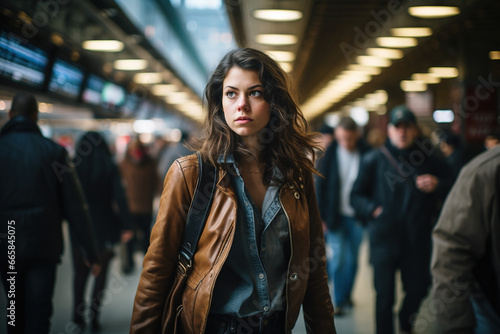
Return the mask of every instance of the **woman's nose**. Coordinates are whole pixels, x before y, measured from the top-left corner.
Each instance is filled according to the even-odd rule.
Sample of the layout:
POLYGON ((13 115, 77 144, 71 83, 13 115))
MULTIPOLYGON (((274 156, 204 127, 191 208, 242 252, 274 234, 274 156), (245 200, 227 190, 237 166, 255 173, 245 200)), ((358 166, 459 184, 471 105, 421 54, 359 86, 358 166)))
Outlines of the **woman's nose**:
POLYGON ((241 95, 238 100, 237 106, 238 108, 238 110, 247 110, 248 108, 248 102, 246 96, 242 95, 241 95))

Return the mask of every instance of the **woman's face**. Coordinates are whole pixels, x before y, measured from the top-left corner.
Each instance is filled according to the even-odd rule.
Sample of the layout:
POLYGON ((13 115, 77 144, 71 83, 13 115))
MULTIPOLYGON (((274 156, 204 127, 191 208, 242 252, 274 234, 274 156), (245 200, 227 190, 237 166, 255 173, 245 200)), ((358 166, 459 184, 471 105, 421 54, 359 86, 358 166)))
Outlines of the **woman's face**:
POLYGON ((266 126, 270 119, 270 105, 264 98, 264 87, 260 80, 256 71, 244 70, 238 67, 233 67, 228 72, 223 82, 223 89, 222 106, 226 121, 230 128, 237 134, 246 140, 251 139, 257 139, 258 133, 266 126))

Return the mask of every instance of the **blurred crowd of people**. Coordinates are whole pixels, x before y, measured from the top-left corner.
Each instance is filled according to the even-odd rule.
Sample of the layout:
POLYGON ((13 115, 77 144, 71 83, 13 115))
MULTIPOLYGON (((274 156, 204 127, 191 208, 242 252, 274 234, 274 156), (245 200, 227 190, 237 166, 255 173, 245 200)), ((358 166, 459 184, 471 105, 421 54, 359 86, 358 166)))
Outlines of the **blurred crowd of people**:
MULTIPOLYGON (((15 326, 7 326, 9 333, 48 333, 53 309, 52 303, 57 265, 61 260, 63 249, 62 221, 69 222, 70 244, 74 274, 73 279, 73 289, 72 322, 80 328, 90 325, 92 331, 100 331, 100 315, 106 287, 106 278, 111 260, 119 249, 123 273, 130 274, 138 267, 133 258, 136 251, 144 255, 148 248, 154 213, 153 202, 162 190, 162 180, 171 164, 175 159, 191 151, 179 149, 185 142, 170 147, 164 142, 156 157, 149 152, 149 148, 137 138, 131 138, 123 160, 117 163, 114 149, 102 132, 91 131, 84 133, 78 140, 70 157, 66 149, 43 136, 38 126, 38 104, 33 94, 17 93, 13 100, 7 124, 2 128, 0 136, 1 158, 0 183, 2 184, 0 213, 3 222, 9 221, 15 234, 10 245, 2 240, 1 271, 3 283, 12 277, 7 273, 15 272, 15 295, 10 295, 7 285, 3 284, 8 298, 15 304, 15 326), (94 276, 90 301, 85 299, 85 288, 90 275, 94 276)), ((8 225, 2 223, 2 235, 9 236, 8 225)))
MULTIPOLYGON (((423 136, 414 113, 404 105, 395 108, 390 112, 386 141, 374 140, 369 136, 362 137, 354 121, 348 117, 342 118, 334 129, 327 126, 321 127, 319 141, 325 150, 324 156, 316 164, 323 177, 316 177, 316 191, 326 238, 328 274, 332 285, 336 316, 341 316, 354 305, 351 296, 355 279, 359 246, 363 237, 363 229, 367 230, 376 299, 376 334, 394 333, 397 327, 400 333, 412 333, 417 313, 432 284, 430 268, 433 229, 438 219, 443 203, 465 163, 464 147, 460 136, 450 131, 438 131, 438 144, 423 136), (399 270, 404 294, 395 327, 393 317, 396 276, 399 270), (368 146, 364 138, 377 145, 373 147, 368 146)), ((472 166, 461 176, 469 182, 456 186, 434 235, 434 242, 440 241, 434 249, 433 272, 437 291, 450 293, 449 280, 467 277, 465 293, 456 298, 462 303, 452 311, 442 311, 438 317, 443 333, 474 332, 474 316, 466 314, 469 289, 474 292, 476 297, 474 308, 480 326, 475 333, 493 333, 500 328, 498 321, 498 295, 491 299, 493 307, 486 301, 472 271, 477 263, 497 260, 499 244, 490 225, 498 232, 498 210, 487 213, 486 221, 480 221, 486 213, 481 211, 486 203, 497 206, 483 195, 481 201, 467 197, 468 201, 458 200, 461 194, 479 186, 470 182, 472 166), (481 230, 470 237, 474 243, 462 245, 453 232, 455 227, 452 220, 458 216, 464 232, 481 226, 481 230), (455 273, 450 273, 453 259, 461 260, 467 256, 457 253, 465 248, 471 253, 467 255, 469 272, 465 273, 463 264, 457 264, 455 273), (464 216, 458 214, 459 207, 470 205, 476 210, 464 216), (490 248, 472 249, 472 245, 479 246, 479 242, 491 243, 490 248), (453 317, 464 318, 453 324, 453 317), (477 289, 470 289, 467 284, 475 285, 477 289), (476 260, 482 256, 487 259, 476 260)), ((489 270, 487 278, 481 277, 478 283, 487 282, 488 291, 498 291, 499 273, 489 270), (492 284, 496 276, 497 284, 492 284)), ((499 134, 493 131, 484 140, 484 149, 495 149, 499 144, 499 134)), ((489 188, 487 193, 498 199, 498 185, 489 188)), ((498 157, 498 149, 489 155, 498 157)), ((489 182, 494 183, 499 178, 491 178, 489 182)), ((499 173, 490 169, 489 174, 499 173)))

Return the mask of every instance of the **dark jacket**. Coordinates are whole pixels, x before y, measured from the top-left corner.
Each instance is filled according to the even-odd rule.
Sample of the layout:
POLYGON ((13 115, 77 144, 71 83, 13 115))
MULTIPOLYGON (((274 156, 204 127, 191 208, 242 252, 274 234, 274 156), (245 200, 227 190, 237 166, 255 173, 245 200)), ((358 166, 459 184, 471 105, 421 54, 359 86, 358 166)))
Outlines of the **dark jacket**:
MULTIPOLYGON (((324 240, 312 179, 312 175, 309 173, 302 176, 299 190, 289 184, 281 187, 279 197, 288 219, 292 250, 287 273, 282 279, 286 279, 286 333, 289 333, 294 326, 302 307, 308 333, 324 334, 335 334, 332 304, 328 289, 327 281, 324 240)), ((198 164, 196 154, 177 159, 168 172, 164 184, 157 221, 152 230, 151 243, 143 263, 143 269, 135 299, 130 332, 136 334, 159 333, 162 325, 162 317, 167 294, 171 288, 176 271, 178 250, 184 231, 185 220, 197 182, 198 174, 198 164)), ((218 181, 210 211, 194 257, 193 271, 187 279, 187 284, 182 297, 184 308, 180 316, 185 334, 204 333, 215 283, 231 247, 234 237, 237 214, 236 194, 230 182, 230 177, 223 169, 219 169, 218 181)))
POLYGON ((431 145, 429 140, 419 138, 413 146, 406 150, 398 150, 387 139, 385 146, 399 164, 396 170, 380 149, 374 150, 365 155, 362 160, 360 172, 351 192, 351 203, 360 219, 367 224, 370 240, 371 261, 380 252, 398 257, 404 251, 419 250, 422 254, 424 259, 430 257, 430 244, 432 227, 438 213, 436 205, 437 198, 442 192, 438 191, 441 184, 448 184, 448 172, 444 161, 437 156, 435 147, 431 145), (416 188, 415 180, 417 175, 430 174, 436 176, 439 181, 438 189, 432 193, 425 193, 416 188), (382 206, 383 211, 376 219, 372 218, 372 214, 377 206, 382 206))
MULTIPOLYGON (((97 251, 86 203, 80 185, 65 149, 52 141, 43 137, 36 123, 22 116, 17 116, 10 120, 2 129, 0 133, 0 235, 7 236, 8 230, 7 221, 15 221, 15 250, 16 260, 34 260, 59 261, 63 250, 62 221, 67 218, 70 227, 75 233, 90 263, 97 263, 97 251)), ((7 242, 1 242, 1 256, 7 256, 7 242)))
MULTIPOLYGON (((340 190, 339 167, 337 156, 338 143, 335 140, 328 148, 319 163, 319 172, 325 177, 323 178, 319 176, 315 177, 316 183, 316 192, 318 201, 318 205, 322 221, 325 222, 329 230, 335 230, 339 227, 340 217, 340 190)), ((360 155, 360 164, 362 158, 371 148, 364 141, 360 140, 357 145, 360 155)))
POLYGON ((76 148, 76 154, 74 160, 74 164, 87 200, 98 245, 101 250, 106 245, 110 246, 119 240, 120 230, 131 229, 133 228, 128 208, 124 190, 121 183, 121 177, 117 166, 114 162, 106 142, 102 135, 96 132, 87 132, 79 141, 76 148))
POLYGON ((499 318, 500 316, 500 147, 496 147, 485 152, 477 157, 463 168, 445 203, 442 213, 433 233, 434 248, 432 260, 433 288, 432 298, 442 305, 437 317, 440 328, 440 333, 473 333, 475 325, 474 313, 469 297, 479 290, 484 294, 499 318))
POLYGON ((126 194, 130 211, 133 214, 151 214, 153 211, 153 207, 154 197, 161 187, 159 182, 161 182, 158 177, 156 160, 146 155, 145 155, 143 159, 137 162, 133 160, 127 155, 120 164, 120 171, 125 184, 126 194))

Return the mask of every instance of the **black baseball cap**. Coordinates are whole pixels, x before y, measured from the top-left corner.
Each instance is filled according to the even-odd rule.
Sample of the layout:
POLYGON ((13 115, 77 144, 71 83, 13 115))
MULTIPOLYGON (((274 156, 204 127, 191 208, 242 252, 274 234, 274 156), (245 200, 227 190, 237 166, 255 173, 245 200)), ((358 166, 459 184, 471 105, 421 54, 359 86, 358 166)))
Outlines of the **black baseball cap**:
POLYGON ((390 117, 390 124, 395 125, 402 122, 415 124, 417 123, 416 118, 414 114, 409 108, 404 105, 400 105, 395 107, 391 110, 390 117))

